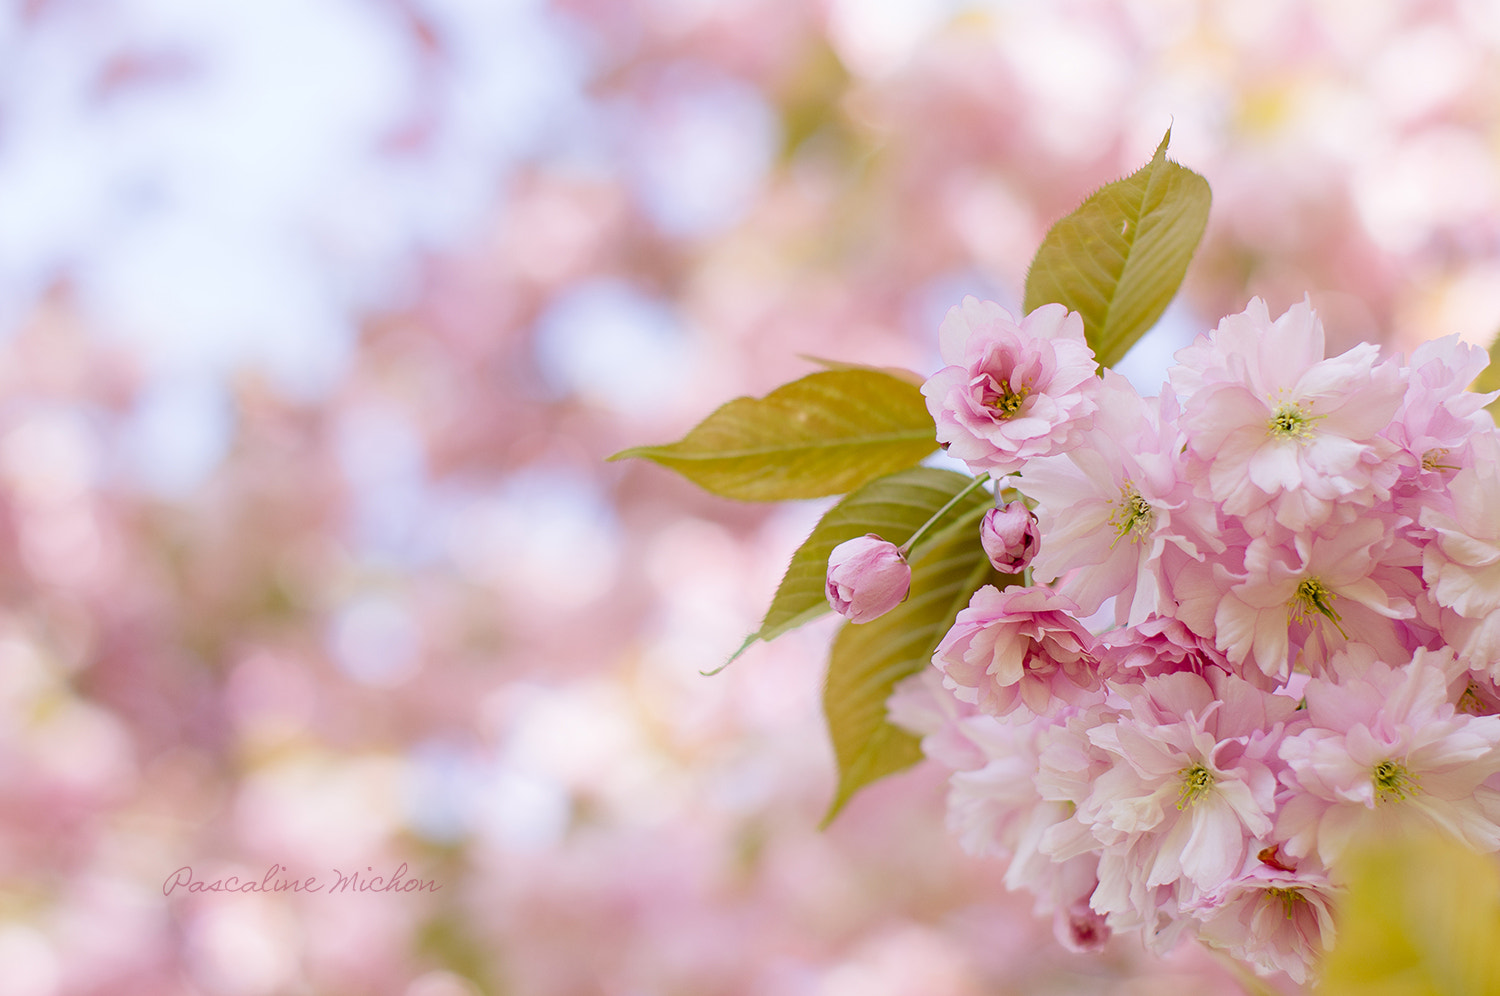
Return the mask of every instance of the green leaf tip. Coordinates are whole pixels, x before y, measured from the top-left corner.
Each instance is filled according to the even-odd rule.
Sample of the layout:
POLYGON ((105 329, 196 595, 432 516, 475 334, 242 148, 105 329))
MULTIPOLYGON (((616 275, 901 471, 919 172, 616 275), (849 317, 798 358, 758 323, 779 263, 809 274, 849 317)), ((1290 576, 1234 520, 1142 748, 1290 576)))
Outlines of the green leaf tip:
POLYGON ((700 674, 707 677, 712 677, 718 675, 726 669, 737 659, 760 637, 759 630, 747 636, 742 643, 730 656, 724 663, 710 670, 700 670, 700 674))
POLYGON ((1103 186, 1050 228, 1028 270, 1024 299, 1026 313, 1046 303, 1060 303, 1083 317, 1086 337, 1102 367, 1116 363, 1159 318, 1177 292, 1206 226, 1212 196, 1205 178, 1166 157, 1172 131, 1169 127, 1148 163, 1129 176, 1103 186))
POLYGON ((870 368, 853 367, 819 371, 775 389, 763 398, 739 397, 718 408, 676 443, 629 448, 608 458, 640 457, 674 470, 715 495, 747 501, 774 501, 823 497, 848 492, 877 477, 915 465, 937 449, 934 425, 918 386, 906 378, 870 368))
POLYGON ((1153 155, 1152 162, 1154 164, 1164 161, 1166 151, 1169 145, 1171 134, 1171 126, 1169 125, 1153 155))

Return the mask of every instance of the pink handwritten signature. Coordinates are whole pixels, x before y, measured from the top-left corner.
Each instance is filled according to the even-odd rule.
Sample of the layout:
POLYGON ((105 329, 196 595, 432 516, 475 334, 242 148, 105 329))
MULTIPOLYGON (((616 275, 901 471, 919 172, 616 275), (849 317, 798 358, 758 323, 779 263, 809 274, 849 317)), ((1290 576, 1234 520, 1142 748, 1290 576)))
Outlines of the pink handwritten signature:
POLYGON ((390 893, 437 892, 442 886, 433 879, 407 878, 408 865, 404 862, 389 876, 374 874, 373 866, 367 866, 365 873, 353 871, 346 874, 335 867, 332 871, 332 881, 321 881, 314 874, 301 878, 291 877, 289 869, 278 863, 270 866, 260 880, 232 875, 210 880, 196 877, 191 865, 182 866, 167 877, 163 884, 163 895, 170 896, 179 889, 191 893, 343 893, 390 893))

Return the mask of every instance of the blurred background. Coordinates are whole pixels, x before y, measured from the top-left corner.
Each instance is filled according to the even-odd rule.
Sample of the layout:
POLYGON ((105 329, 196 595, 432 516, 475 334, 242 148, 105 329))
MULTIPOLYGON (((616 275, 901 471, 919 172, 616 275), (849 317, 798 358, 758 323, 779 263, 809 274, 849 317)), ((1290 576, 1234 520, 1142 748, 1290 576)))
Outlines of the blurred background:
POLYGON ((1336 352, 1364 338, 1402 349, 1452 331, 1484 345, 1500 321, 1500 8, 1486 0, 1059 0, 218 0, 8 0, 0 20, 0 996, 371 994, 406 996, 833 996, 1242 992, 1231 970, 1194 948, 1157 961, 1120 937, 1102 957, 1068 956, 991 862, 965 857, 945 831, 939 773, 918 769, 866 791, 826 833, 816 829, 834 782, 818 706, 828 621, 753 649, 721 676, 705 678, 756 625, 787 559, 827 503, 751 506, 710 498, 651 464, 603 462, 621 447, 673 439, 727 398, 763 392, 813 369, 804 354, 934 371, 940 317, 967 292, 1016 306, 1027 263, 1049 224, 1098 186, 1144 163, 1170 124, 1173 157, 1208 177, 1215 199, 1208 231, 1177 304, 1125 365, 1150 390, 1171 351, 1262 294, 1276 313, 1310 293, 1336 352), (420 892, 164 893, 183 867, 200 883, 394 875, 404 865, 420 892))

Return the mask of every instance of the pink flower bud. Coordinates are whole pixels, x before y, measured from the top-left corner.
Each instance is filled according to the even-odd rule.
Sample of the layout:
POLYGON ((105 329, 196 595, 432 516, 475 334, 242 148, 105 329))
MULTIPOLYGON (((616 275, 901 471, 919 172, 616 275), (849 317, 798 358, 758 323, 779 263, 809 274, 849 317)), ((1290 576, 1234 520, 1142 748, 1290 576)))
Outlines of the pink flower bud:
POLYGON ((911 570, 904 557, 895 545, 873 533, 846 541, 835 547, 830 554, 826 585, 827 597, 834 610, 854 623, 863 623, 883 615, 905 599, 910 586, 911 570))
POLYGON ((982 547, 996 570, 1010 574, 1019 574, 1030 564, 1040 546, 1037 519, 1021 500, 1016 500, 1003 507, 992 508, 984 516, 980 531, 982 547))

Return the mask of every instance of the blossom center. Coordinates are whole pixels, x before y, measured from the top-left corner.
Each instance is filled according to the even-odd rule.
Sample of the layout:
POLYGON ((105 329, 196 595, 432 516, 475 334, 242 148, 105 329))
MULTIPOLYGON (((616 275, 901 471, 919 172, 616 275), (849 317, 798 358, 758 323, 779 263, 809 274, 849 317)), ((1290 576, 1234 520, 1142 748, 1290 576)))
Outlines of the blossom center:
POLYGON ((1466 686, 1464 691, 1459 698, 1455 706, 1456 711, 1477 716, 1487 715, 1488 711, 1480 697, 1479 689, 1471 680, 1466 686))
POLYGON ((1017 390, 1012 390, 1010 386, 1006 384, 993 393, 993 396, 986 399, 983 403, 992 409, 1003 419, 1008 419, 1017 414, 1029 393, 1028 389, 1024 386, 1017 390))
POLYGON ((1140 494, 1132 482, 1126 481, 1120 488, 1121 494, 1119 499, 1109 502, 1116 509, 1109 522, 1115 527, 1118 539, 1130 533, 1132 542, 1137 542, 1143 537, 1149 535, 1154 526, 1154 509, 1140 494))
POLYGON ((1283 402, 1276 407, 1267 425, 1268 436, 1295 439, 1300 441, 1310 439, 1314 436, 1310 425, 1320 416, 1309 415, 1300 405, 1295 403, 1283 402))
POLYGON ((1397 801, 1404 800, 1417 792, 1417 778, 1404 765, 1387 758, 1372 768, 1372 778, 1378 801, 1397 801))
POLYGON ((1285 915, 1288 920, 1293 918, 1296 906, 1307 901, 1299 889, 1292 887, 1271 887, 1266 890, 1267 897, 1281 902, 1285 915))
POLYGON ((1215 777, 1212 771, 1200 762, 1183 769, 1178 773, 1182 779, 1182 786, 1177 807, 1178 811, 1195 803, 1199 799, 1210 792, 1215 783, 1215 777))
POLYGON ((1338 595, 1329 589, 1317 577, 1310 577, 1302 580, 1298 585, 1288 607, 1289 621, 1301 622, 1307 619, 1310 613, 1317 613, 1328 619, 1339 633, 1347 639, 1347 635, 1340 625, 1341 616, 1332 604, 1338 595))
POLYGON ((1442 470, 1458 470, 1456 466, 1444 462, 1450 454, 1450 450, 1445 447, 1435 447, 1423 453, 1421 461, 1422 469, 1431 472, 1442 470))

